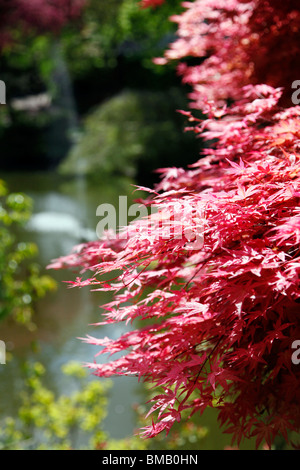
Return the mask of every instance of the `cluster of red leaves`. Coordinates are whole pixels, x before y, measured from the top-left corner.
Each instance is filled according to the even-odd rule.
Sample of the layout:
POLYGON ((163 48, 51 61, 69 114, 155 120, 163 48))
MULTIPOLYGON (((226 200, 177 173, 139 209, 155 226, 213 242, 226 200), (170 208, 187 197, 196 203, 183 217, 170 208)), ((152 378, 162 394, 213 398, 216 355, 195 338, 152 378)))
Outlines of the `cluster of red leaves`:
POLYGON ((199 0, 192 2, 183 2, 186 10, 183 14, 171 17, 178 25, 178 40, 173 43, 165 55, 165 60, 191 57, 200 59, 198 65, 189 66, 185 63, 180 63, 179 72, 183 77, 183 81, 194 86, 192 97, 194 106, 201 109, 203 97, 220 102, 230 97, 234 99, 240 96, 241 87, 247 84, 267 84, 274 87, 285 87, 282 102, 290 104, 290 92, 292 81, 300 75, 300 64, 298 59, 300 50, 300 13, 297 0, 287 0, 283 2, 279 0, 199 0), (201 61, 206 58, 204 67, 201 61))
POLYGON ((141 0, 140 3, 142 8, 146 8, 150 7, 155 8, 161 5, 166 1, 164 0, 141 0))
POLYGON ((92 274, 88 280, 77 279, 73 285, 93 285, 96 290, 115 292, 113 301, 104 306, 104 323, 146 321, 146 325, 129 331, 116 340, 86 337, 86 341, 101 347, 100 353, 123 353, 121 357, 106 364, 88 364, 97 376, 106 377, 117 374, 137 376, 163 390, 154 399, 150 412, 157 416, 144 434, 151 437, 164 430, 169 431, 175 421, 180 421, 183 412, 201 413, 210 405, 219 408, 219 421, 239 444, 241 439, 256 436, 257 446, 264 440, 270 447, 276 436, 281 435, 287 440, 289 431, 300 431, 300 367, 292 363, 292 342, 300 338, 299 304, 300 300, 300 210, 299 206, 300 186, 300 107, 283 107, 282 97, 290 86, 286 81, 292 70, 278 68, 278 44, 281 58, 293 56, 295 50, 290 38, 299 33, 297 8, 292 0, 282 4, 276 1, 202 0, 184 4, 188 9, 177 19, 179 23, 178 39, 166 54, 169 59, 193 55, 199 57, 208 56, 200 66, 180 66, 185 81, 193 85, 193 106, 200 108, 208 116, 205 121, 197 120, 190 111, 184 112, 195 133, 213 143, 198 162, 186 170, 182 168, 161 169, 162 180, 145 202, 157 211, 127 227, 116 239, 109 237, 77 247, 72 254, 53 262, 52 268, 73 267, 92 274), (270 69, 261 60, 263 54, 280 74, 272 77, 281 87, 276 89, 268 82, 270 69), (285 35, 287 24, 293 25, 291 34, 285 35), (116 274, 114 279, 107 281, 107 273, 116 274), (234 104, 225 103, 230 97, 234 104), (263 84, 256 83, 259 76, 263 84))
POLYGON ((58 33, 66 23, 78 17, 86 0, 0 0, 0 47, 13 40, 13 35, 11 31, 18 28, 21 28, 26 31, 34 30, 40 32, 49 32, 58 33))

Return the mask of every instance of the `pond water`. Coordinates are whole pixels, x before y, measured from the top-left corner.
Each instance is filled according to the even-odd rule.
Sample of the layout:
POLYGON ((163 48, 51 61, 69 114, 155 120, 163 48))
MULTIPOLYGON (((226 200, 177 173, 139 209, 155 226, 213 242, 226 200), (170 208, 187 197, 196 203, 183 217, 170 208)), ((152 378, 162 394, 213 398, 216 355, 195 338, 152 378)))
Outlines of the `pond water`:
MULTIPOLYGON (((12 325, 8 319, 0 325, 0 339, 6 343, 12 354, 12 359, 5 365, 0 365, 0 419, 7 415, 16 416, 22 387, 21 372, 22 363, 27 360, 42 362, 46 368, 46 382, 57 394, 68 394, 72 386, 66 377, 62 375, 61 366, 73 359, 82 363, 94 360, 97 349, 93 346, 86 344, 79 339, 87 335, 117 337, 124 331, 124 326, 96 327, 90 324, 100 321, 100 305, 108 300, 103 293, 91 293, 88 287, 81 289, 68 289, 62 281, 73 279, 74 275, 67 271, 51 271, 50 273, 57 281, 58 287, 55 293, 49 294, 37 304, 36 313, 37 331, 30 332, 23 328, 12 325), (38 348, 33 348, 32 344, 38 344, 38 348)), ((119 179, 90 184, 83 179, 68 179, 60 177, 56 174, 14 174, 0 175, 7 183, 10 190, 14 192, 24 192, 32 198, 34 203, 33 217, 30 224, 22 234, 22 239, 34 241, 39 249, 39 262, 43 271, 52 259, 68 254, 76 244, 86 239, 97 239, 96 228, 99 219, 96 215, 96 208, 103 203, 111 203, 118 209, 119 195, 128 195, 128 203, 134 199, 131 182, 119 179)), ((117 439, 132 435, 136 427, 133 404, 144 402, 143 387, 133 378, 120 377, 113 380, 113 386, 109 395, 108 416, 104 423, 104 428, 112 437, 117 439)), ((230 437, 221 433, 216 423, 216 413, 210 412, 204 415, 201 422, 210 429, 208 435, 201 443, 201 449, 221 449, 230 444, 230 437)), ((249 443, 244 448, 253 448, 253 444, 249 443)))

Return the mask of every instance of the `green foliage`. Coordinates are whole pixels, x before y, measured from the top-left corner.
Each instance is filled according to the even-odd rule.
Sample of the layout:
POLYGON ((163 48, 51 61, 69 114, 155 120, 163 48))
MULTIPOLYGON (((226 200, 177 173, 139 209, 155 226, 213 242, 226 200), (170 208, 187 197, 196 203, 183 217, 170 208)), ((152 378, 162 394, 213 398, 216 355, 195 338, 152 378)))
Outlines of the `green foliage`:
POLYGON ((62 163, 61 168, 62 173, 71 174, 78 173, 97 176, 115 173, 133 177, 140 171, 145 175, 149 175, 155 168, 163 166, 175 166, 176 162, 185 163, 182 159, 183 154, 190 162, 197 153, 197 143, 192 135, 183 133, 184 121, 181 115, 175 110, 184 108, 185 102, 180 93, 175 89, 168 92, 132 91, 125 91, 107 101, 98 107, 87 116, 84 122, 82 135, 77 145, 73 147, 67 159, 62 163))
POLYGON ((6 158, 1 164, 3 169, 25 168, 24 161, 28 167, 42 169, 54 167, 64 158, 70 147, 72 140, 68 133, 68 120, 64 113, 65 109, 60 94, 63 79, 57 67, 61 60, 69 76, 71 88, 74 93, 76 109, 80 116, 85 115, 92 107, 125 88, 166 89, 172 84, 178 83, 173 64, 163 67, 153 65, 152 58, 162 54, 167 44, 174 39, 175 24, 166 20, 169 15, 182 9, 180 0, 167 1, 160 9, 141 9, 137 0, 90 0, 83 11, 80 19, 65 26, 57 38, 49 33, 39 34, 28 29, 25 33, 18 29, 14 29, 14 41, 6 45, 1 54, 0 60, 1 78, 7 84, 7 105, 0 110, 0 136, 3 152, 6 158), (16 109, 13 99, 46 93, 51 104, 34 108, 23 102, 24 109, 20 111, 16 109), (20 157, 20 148, 24 149, 20 157))
MULTIPOLYGON (((135 57, 140 60, 148 67, 152 67, 152 58, 158 54, 162 54, 166 45, 174 38, 176 28, 174 23, 167 21, 168 16, 182 10, 181 0, 174 0, 163 5, 158 9, 141 9, 137 0, 112 0, 108 3, 102 0, 90 0, 82 13, 80 20, 66 25, 60 35, 59 40, 49 33, 38 34, 34 31, 27 30, 25 35, 21 30, 15 29, 14 34, 14 41, 6 45, 2 52, 0 60, 1 70, 1 78, 6 80, 9 88, 13 88, 25 91, 26 85, 40 85, 44 83, 51 87, 52 79, 52 74, 55 67, 55 58, 52 53, 53 45, 58 42, 71 74, 73 78, 89 75, 90 71, 116 67, 119 55, 130 58, 135 57)), ((164 73, 165 68, 155 67, 158 73, 164 73)))
POLYGON ((39 450, 68 450, 76 447, 77 441, 85 437, 90 439, 89 447, 93 447, 95 442, 106 442, 107 436, 101 429, 101 423, 106 415, 107 399, 106 395, 110 384, 94 380, 88 383, 85 372, 80 365, 69 363, 63 367, 63 372, 75 380, 81 382, 81 390, 77 390, 70 395, 62 395, 58 397, 41 382, 45 371, 44 365, 37 363, 25 363, 24 368, 25 380, 21 398, 22 402, 18 412, 18 418, 7 417, 1 428, 0 435, 0 441, 2 449, 19 450, 26 450, 30 449, 39 450))
MULTIPOLYGON (((174 37, 176 25, 166 20, 170 15, 182 10, 181 1, 175 0, 168 2, 158 9, 142 9, 137 0, 110 0, 109 4, 98 0, 91 0, 83 13, 80 30, 70 24, 61 37, 62 47, 71 72, 74 76, 85 74, 94 68, 112 68, 116 66, 118 58, 121 54, 129 60, 133 58, 141 61, 146 68, 153 68, 152 59, 158 54, 162 54, 166 46, 174 37)), ((158 73, 164 73, 163 68, 156 68, 158 73)))
POLYGON ((110 68, 116 66, 116 46, 120 39, 120 32, 118 18, 118 12, 123 0, 110 0, 109 5, 107 2, 96 0, 90 0, 86 9, 84 9, 81 21, 81 27, 79 28, 70 24, 61 37, 61 43, 63 54, 66 59, 71 74, 75 77, 80 77, 87 74, 93 69, 106 68, 110 68))
POLYGON ((181 1, 175 0, 164 3, 161 7, 156 9, 142 8, 136 0, 124 0, 121 5, 118 14, 118 22, 120 30, 120 39, 123 44, 127 43, 128 47, 124 49, 126 55, 131 56, 139 56, 144 66, 149 68, 153 68, 159 73, 164 73, 163 68, 154 67, 152 61, 154 57, 163 53, 167 45, 175 38, 176 26, 174 22, 168 21, 169 17, 182 11, 181 1))
POLYGON ((9 314, 18 322, 24 324, 29 328, 34 328, 33 317, 35 301, 41 298, 49 291, 55 289, 56 284, 52 278, 41 274, 39 266, 31 260, 37 255, 37 248, 35 244, 28 242, 19 241, 17 234, 17 228, 27 222, 31 216, 32 202, 30 198, 24 194, 18 193, 9 193, 4 183, 0 180, 0 296, 0 321, 9 314))

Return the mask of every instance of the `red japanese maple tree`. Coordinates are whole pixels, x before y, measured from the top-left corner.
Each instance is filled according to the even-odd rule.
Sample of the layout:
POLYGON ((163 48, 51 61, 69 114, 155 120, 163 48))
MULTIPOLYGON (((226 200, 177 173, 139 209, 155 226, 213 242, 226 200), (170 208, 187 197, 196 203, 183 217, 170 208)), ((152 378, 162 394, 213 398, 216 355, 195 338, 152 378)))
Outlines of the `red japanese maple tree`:
MULTIPOLYGON (((150 438, 163 430, 169 431, 187 409, 192 415, 212 406, 218 408, 220 422, 239 444, 242 439, 256 436, 257 445, 265 441, 270 447, 276 436, 282 435, 288 442, 290 431, 300 431, 300 366, 292 362, 292 343, 300 338, 300 210, 299 206, 300 186, 300 106, 293 106, 291 84, 300 77, 298 56, 300 52, 300 12, 296 0, 196 0, 183 3, 183 14, 172 18, 178 23, 178 36, 158 63, 178 59, 178 70, 184 82, 191 86, 191 110, 183 111, 190 123, 190 129, 209 143, 198 162, 187 169, 177 168, 161 169, 162 181, 150 193, 146 203, 157 211, 131 225, 114 238, 109 237, 77 247, 72 254, 53 262, 52 268, 72 267, 91 274, 88 280, 76 279, 75 286, 90 284, 96 289, 115 292, 114 300, 106 305, 103 323, 147 321, 146 326, 134 328, 116 340, 87 337, 86 341, 100 346, 102 353, 123 353, 122 357, 105 364, 88 364, 97 376, 106 377, 116 374, 137 376, 161 390, 153 399, 153 424, 144 431, 150 438), (208 119, 200 120, 193 116, 193 107, 205 113, 208 119), (107 273, 111 273, 112 280, 107 282, 107 273)), ((156 6, 160 2, 148 0, 145 4, 156 6)))

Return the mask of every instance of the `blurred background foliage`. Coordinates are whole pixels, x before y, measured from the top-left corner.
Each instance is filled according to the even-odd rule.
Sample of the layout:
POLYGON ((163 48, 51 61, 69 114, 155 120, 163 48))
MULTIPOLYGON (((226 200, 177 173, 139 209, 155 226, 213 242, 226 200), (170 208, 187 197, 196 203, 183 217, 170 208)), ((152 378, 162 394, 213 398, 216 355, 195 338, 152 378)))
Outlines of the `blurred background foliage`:
MULTIPOLYGON (((95 109, 105 105, 98 126, 101 134, 101 126, 111 126, 109 107, 111 103, 113 113, 118 95, 121 103, 124 90, 130 90, 134 105, 145 99, 142 121, 146 122, 150 133, 156 132, 155 121, 163 109, 165 128, 169 127, 176 144, 171 148, 173 165, 191 163, 196 159, 201 144, 194 138, 187 138, 183 131, 185 124, 183 116, 178 116, 173 104, 186 108, 186 91, 182 85, 173 65, 161 66, 154 65, 152 59, 162 54, 166 47, 175 37, 176 24, 167 20, 169 16, 182 10, 180 0, 172 0, 155 9, 141 9, 137 0, 112 0, 108 2, 89 0, 79 19, 70 21, 59 34, 29 32, 25 35, 19 30, 14 31, 14 41, 4 46, 0 60, 1 79, 7 84, 7 106, 1 107, 0 122, 0 141, 3 157, 0 164, 0 168, 7 170, 19 168, 23 171, 52 169, 56 168, 68 157, 78 133, 85 133, 84 120, 88 114, 90 123, 95 109), (182 150, 188 139, 189 144, 188 153, 183 156, 182 150), (176 100, 174 94, 170 97, 169 88, 176 89, 176 100), (153 93, 153 101, 147 98, 149 92, 153 93), (175 138, 175 129, 181 130, 175 138), (154 127, 150 130, 150 120, 154 127), (145 98, 140 95, 145 91, 145 98)), ((160 144, 147 161, 147 168, 151 171, 160 166, 170 165, 170 155, 163 151, 160 144)), ((105 149, 103 154, 101 144, 97 150, 103 162, 119 144, 117 131, 114 140, 111 136, 103 145, 105 149), (109 144, 112 149, 107 153, 109 144)), ((129 119, 135 121, 138 116, 127 110, 125 100, 115 126, 129 119)), ((142 146, 136 133, 137 142, 131 137, 131 144, 136 147, 142 146)), ((125 158, 132 153, 130 148, 124 155, 124 167, 129 163, 125 158)), ((89 155, 85 155, 85 147, 80 147, 81 157, 89 159, 89 155)), ((140 160, 141 151, 134 159, 137 166, 140 160)), ((142 145, 145 149, 149 142, 144 141, 142 145)), ((123 154, 117 159, 122 160, 123 154)))
POLYGON ((175 109, 185 109, 186 103, 182 95, 176 87, 165 91, 133 90, 125 90, 109 99, 89 113, 83 121, 83 130, 77 142, 61 165, 60 170, 62 174, 79 174, 94 177, 113 175, 124 175, 135 179, 146 184, 154 179, 152 173, 154 169, 163 166, 173 167, 186 155, 193 155, 195 148, 195 137, 190 133, 183 133, 182 124, 182 117, 175 109))
POLYGON ((29 220, 32 212, 32 202, 30 198, 24 194, 20 193, 9 193, 4 182, 0 180, 0 280, 1 284, 0 293, 0 321, 8 315, 10 315, 14 321, 24 325, 31 330, 35 328, 34 317, 34 306, 36 301, 44 296, 47 292, 52 291, 56 288, 56 283, 50 276, 42 274, 39 266, 34 260, 38 251, 36 244, 29 242, 20 241, 13 229, 18 226, 23 225, 29 220))
MULTIPOLYGON (((73 391, 69 394, 63 394, 57 397, 54 392, 45 385, 44 380, 45 368, 40 362, 26 362, 23 366, 24 385, 20 399, 20 405, 17 419, 9 416, 2 421, 0 429, 0 450, 70 450, 74 449, 105 450, 134 450, 183 449, 187 446, 191 449, 197 449, 201 441, 207 434, 207 428, 187 422, 167 438, 161 436, 150 440, 143 439, 138 434, 121 439, 113 439, 103 428, 103 423, 107 415, 109 391, 112 385, 110 381, 102 381, 98 379, 91 379, 85 369, 73 360, 62 367, 61 373, 73 382, 73 391)), ((136 406, 137 419, 144 410, 136 406)))

